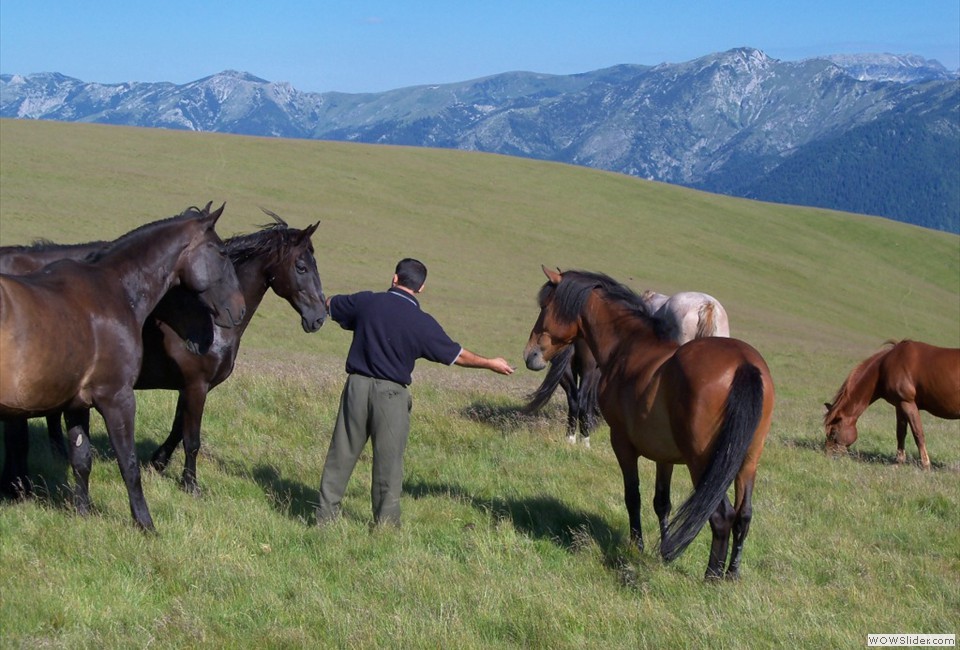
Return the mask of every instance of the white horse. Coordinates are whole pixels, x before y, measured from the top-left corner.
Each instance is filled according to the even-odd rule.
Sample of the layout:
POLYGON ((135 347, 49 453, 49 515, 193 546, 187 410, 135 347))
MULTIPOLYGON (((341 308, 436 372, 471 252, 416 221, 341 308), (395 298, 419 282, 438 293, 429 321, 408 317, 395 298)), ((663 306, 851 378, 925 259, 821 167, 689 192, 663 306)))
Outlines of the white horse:
MULTIPOLYGON (((551 361, 547 375, 541 384, 528 398, 528 403, 521 409, 526 413, 538 412, 548 401, 559 386, 564 389, 568 401, 567 440, 572 444, 577 443, 577 428, 585 448, 590 446, 590 433, 600 418, 597 402, 597 390, 600 374, 595 359, 587 346, 578 342, 554 357, 551 361)), ((644 308, 660 325, 659 333, 664 338, 673 340, 682 345, 692 339, 713 336, 730 337, 729 321, 726 310, 714 297, 702 292, 684 292, 668 295, 649 290, 639 296, 644 308)))
POLYGON ((649 290, 641 294, 641 299, 655 318, 662 324, 664 336, 682 345, 692 339, 712 336, 729 337, 730 333, 728 317, 725 309, 715 298, 705 293, 697 292, 680 292, 670 296, 649 290))

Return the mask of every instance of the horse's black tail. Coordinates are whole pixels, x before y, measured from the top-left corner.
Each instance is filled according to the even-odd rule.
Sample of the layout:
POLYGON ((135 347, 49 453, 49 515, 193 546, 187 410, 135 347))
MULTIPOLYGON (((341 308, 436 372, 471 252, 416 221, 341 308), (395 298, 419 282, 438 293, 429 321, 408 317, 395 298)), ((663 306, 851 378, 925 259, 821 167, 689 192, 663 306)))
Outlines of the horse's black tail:
POLYGON ((574 345, 569 345, 563 349, 551 359, 548 372, 543 382, 534 392, 527 396, 528 403, 520 411, 528 415, 537 412, 548 402, 560 384, 571 363, 574 351, 574 345))
POLYGON ((678 557, 693 540, 717 508, 740 469, 762 415, 763 401, 763 383, 760 371, 755 365, 743 364, 735 373, 725 407, 725 416, 719 432, 712 458, 690 497, 683 503, 670 523, 660 545, 660 553, 664 560, 669 562, 678 557))

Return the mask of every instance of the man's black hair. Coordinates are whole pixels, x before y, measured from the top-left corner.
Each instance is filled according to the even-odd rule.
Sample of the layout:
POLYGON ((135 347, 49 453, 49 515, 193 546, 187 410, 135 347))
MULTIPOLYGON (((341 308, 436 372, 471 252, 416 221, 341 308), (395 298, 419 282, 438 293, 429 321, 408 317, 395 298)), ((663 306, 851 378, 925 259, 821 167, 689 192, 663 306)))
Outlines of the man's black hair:
POLYGON ((397 284, 416 292, 422 288, 425 282, 427 275, 427 269, 423 263, 413 258, 404 258, 396 265, 397 284))

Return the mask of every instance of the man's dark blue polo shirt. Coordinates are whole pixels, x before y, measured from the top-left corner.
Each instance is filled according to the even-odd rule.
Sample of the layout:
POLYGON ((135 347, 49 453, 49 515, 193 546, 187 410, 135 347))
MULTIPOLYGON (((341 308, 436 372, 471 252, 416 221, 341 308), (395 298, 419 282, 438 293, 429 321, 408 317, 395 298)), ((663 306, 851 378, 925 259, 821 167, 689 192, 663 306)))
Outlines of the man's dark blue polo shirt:
POLYGON ((378 293, 368 291, 345 295, 336 295, 331 298, 329 316, 344 328, 354 332, 346 363, 346 372, 379 379, 385 379, 404 385, 410 385, 416 360, 421 358, 451 366, 461 354, 462 347, 451 339, 433 317, 422 310, 416 298, 401 289, 392 288, 387 291, 378 293))

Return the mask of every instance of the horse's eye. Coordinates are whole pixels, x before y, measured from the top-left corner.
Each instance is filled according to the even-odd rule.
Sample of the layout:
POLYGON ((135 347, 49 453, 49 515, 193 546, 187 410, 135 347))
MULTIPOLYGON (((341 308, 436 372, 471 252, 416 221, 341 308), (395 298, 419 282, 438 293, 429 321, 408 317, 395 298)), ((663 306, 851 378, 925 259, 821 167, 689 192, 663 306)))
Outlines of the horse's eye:
POLYGON ((307 271, 306 265, 298 264, 296 266, 296 270, 298 274, 305 274, 307 271))

